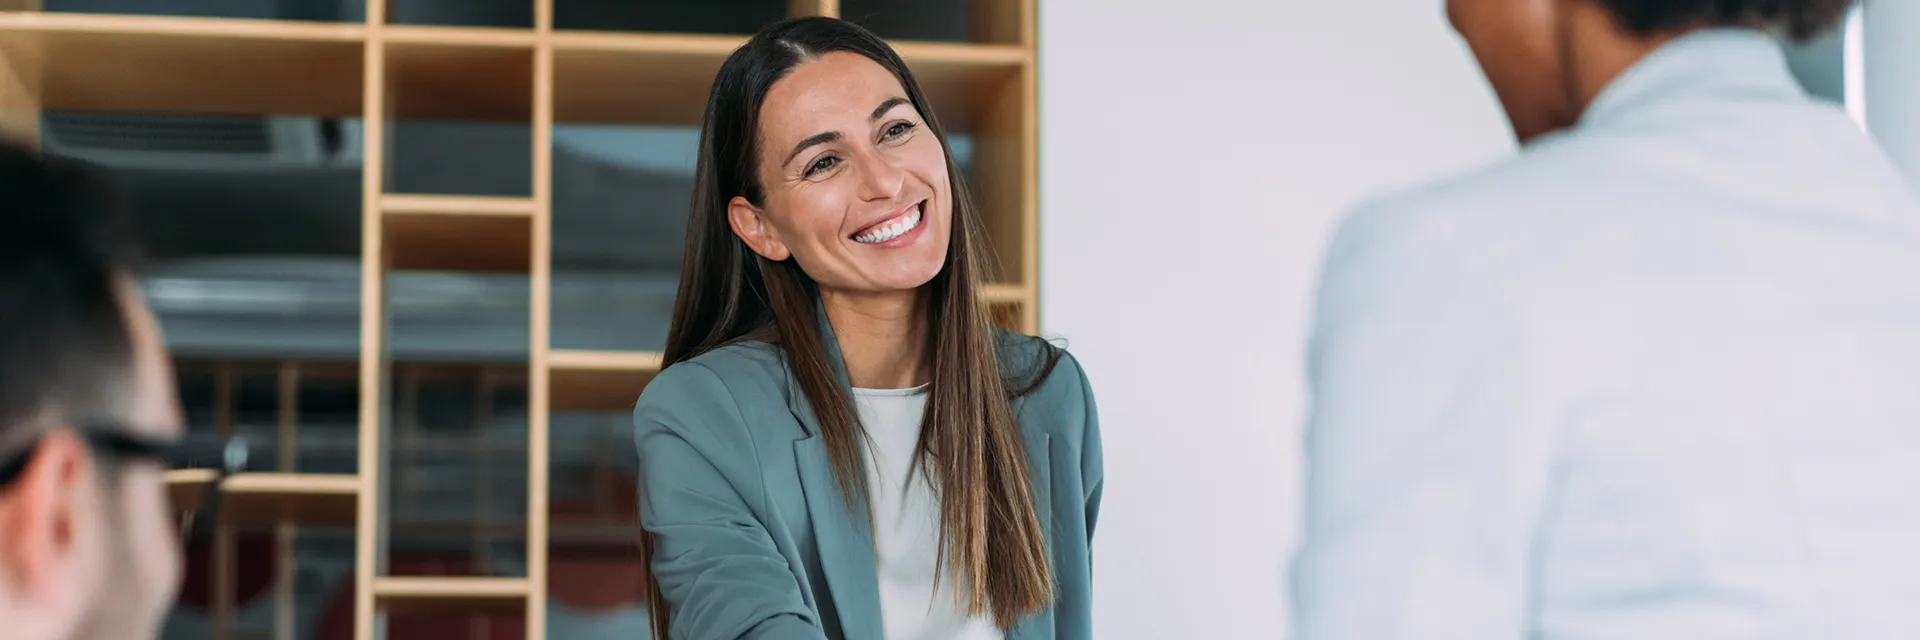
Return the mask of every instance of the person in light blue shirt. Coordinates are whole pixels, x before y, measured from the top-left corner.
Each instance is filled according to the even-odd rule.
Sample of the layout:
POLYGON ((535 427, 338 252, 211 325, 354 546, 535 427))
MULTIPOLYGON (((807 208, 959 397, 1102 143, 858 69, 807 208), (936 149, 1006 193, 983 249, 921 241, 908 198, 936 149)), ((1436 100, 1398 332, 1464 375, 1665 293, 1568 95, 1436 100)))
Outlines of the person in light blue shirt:
POLYGON ((1785 63, 1779 37, 1806 38, 1832 29, 1851 7, 1843 0, 1451 0, 1449 16, 1480 61, 1524 146, 1518 156, 1450 181, 1361 206, 1336 233, 1325 267, 1311 348, 1304 541, 1290 571, 1296 639, 1920 639, 1920 310, 1920 201, 1867 135, 1840 110, 1804 95, 1785 63))

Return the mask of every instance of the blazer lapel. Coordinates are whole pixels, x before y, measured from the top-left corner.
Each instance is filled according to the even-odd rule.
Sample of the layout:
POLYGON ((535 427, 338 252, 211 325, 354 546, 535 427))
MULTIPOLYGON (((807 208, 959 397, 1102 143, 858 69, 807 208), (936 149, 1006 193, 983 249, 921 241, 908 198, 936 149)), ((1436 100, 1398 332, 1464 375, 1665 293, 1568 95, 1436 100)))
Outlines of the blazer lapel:
MULTIPOLYGON (((840 627, 840 636, 849 640, 879 639, 882 635, 874 543, 866 510, 850 508, 834 472, 832 460, 815 414, 789 367, 788 372, 788 403, 791 411, 809 436, 793 444, 802 488, 823 572, 840 627)), ((839 346, 823 312, 817 317, 827 356, 841 388, 850 387, 839 346)))

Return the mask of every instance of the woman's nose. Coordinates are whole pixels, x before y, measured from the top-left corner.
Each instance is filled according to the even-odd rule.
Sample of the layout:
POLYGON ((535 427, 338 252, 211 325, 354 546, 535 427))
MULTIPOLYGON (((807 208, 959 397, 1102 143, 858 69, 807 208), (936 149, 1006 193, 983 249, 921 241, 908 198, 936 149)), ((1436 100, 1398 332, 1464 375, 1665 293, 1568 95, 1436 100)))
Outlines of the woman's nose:
POLYGON ((895 167, 891 159, 882 154, 872 153, 862 164, 860 172, 862 176, 861 185, 861 196, 863 200, 874 201, 886 200, 898 197, 903 190, 905 178, 904 172, 895 167))

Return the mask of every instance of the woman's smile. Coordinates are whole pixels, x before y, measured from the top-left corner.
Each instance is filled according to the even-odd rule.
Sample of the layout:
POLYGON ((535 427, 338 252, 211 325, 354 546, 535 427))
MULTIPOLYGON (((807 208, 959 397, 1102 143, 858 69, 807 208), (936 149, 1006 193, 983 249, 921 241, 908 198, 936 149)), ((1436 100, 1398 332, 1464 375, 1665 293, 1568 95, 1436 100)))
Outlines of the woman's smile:
POLYGON ((885 248, 904 246, 910 244, 922 234, 918 233, 923 227, 925 201, 922 200, 877 222, 870 224, 849 237, 850 239, 863 245, 885 248))

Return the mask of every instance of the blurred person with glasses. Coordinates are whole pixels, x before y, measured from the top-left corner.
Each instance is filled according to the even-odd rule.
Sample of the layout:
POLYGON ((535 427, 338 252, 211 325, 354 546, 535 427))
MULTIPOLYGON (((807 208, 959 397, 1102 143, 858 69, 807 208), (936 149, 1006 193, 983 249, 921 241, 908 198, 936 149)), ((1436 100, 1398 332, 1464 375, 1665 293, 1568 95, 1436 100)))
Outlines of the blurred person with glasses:
POLYGON ((181 556, 163 479, 164 459, 180 436, 182 417, 175 393, 175 381, 159 330, 130 273, 135 231, 125 211, 95 176, 82 168, 0 144, 0 637, 16 640, 153 638, 174 597, 181 571, 181 556))

